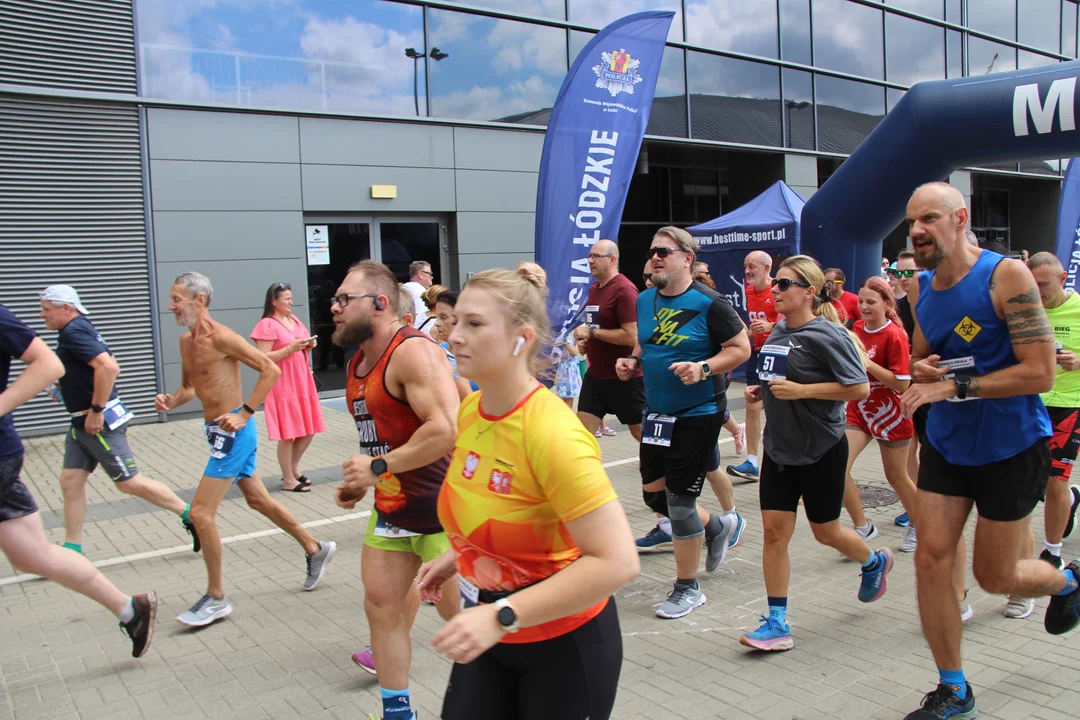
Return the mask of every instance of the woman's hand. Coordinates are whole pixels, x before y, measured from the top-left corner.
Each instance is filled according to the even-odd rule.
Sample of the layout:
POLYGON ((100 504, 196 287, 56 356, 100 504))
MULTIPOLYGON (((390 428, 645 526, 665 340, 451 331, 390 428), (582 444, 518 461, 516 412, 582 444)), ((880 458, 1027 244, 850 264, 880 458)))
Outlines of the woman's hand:
POLYGON ((444 585, 456 575, 456 563, 457 553, 452 549, 445 552, 431 561, 423 564, 416 577, 416 585, 422 600, 437 602, 442 599, 444 585))
POLYGON ((302 350, 307 346, 307 340, 293 340, 287 347, 289 355, 302 350))
POLYGON ((433 637, 431 642, 437 652, 444 654, 456 663, 467 664, 498 643, 506 631, 497 620, 497 607, 491 603, 465 609, 454 617, 444 628, 433 637))
POLYGON ((770 390, 774 397, 781 400, 798 400, 806 398, 803 385, 792 381, 784 380, 773 380, 769 382, 770 390))

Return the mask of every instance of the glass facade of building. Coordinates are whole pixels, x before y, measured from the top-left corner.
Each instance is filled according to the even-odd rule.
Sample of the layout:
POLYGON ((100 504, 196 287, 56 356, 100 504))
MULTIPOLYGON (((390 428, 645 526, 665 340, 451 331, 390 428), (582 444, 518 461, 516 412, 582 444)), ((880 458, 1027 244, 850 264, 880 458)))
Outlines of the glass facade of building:
MULTIPOLYGON (((162 3, 157 0, 137 0, 140 85, 143 96, 238 106, 400 117, 421 117, 544 126, 568 66, 595 30, 617 17, 647 8, 675 10, 648 134, 716 143, 844 154, 852 152, 913 83, 1047 65, 1077 57, 1077 3, 1073 0, 638 0, 616 4, 584 0, 479 0, 459 9, 454 2, 392 2, 388 0, 234 0, 214 3, 162 3)), ((1029 173, 1058 174, 1057 161, 995 168, 1029 173)))

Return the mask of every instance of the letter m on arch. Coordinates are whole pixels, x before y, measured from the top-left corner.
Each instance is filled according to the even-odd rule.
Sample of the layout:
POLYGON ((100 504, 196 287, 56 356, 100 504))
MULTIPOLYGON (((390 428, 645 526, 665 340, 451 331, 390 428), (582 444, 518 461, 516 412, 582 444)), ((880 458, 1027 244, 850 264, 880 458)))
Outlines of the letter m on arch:
POLYGON ((1037 133, 1044 134, 1051 132, 1054 114, 1059 114, 1060 127, 1062 131, 1075 131, 1074 97, 1075 93, 1076 77, 1057 79, 1052 82, 1047 93, 1045 103, 1041 102, 1037 83, 1021 85, 1015 87, 1013 101, 1013 115, 1014 133, 1017 137, 1029 135, 1028 115, 1030 115, 1037 133))

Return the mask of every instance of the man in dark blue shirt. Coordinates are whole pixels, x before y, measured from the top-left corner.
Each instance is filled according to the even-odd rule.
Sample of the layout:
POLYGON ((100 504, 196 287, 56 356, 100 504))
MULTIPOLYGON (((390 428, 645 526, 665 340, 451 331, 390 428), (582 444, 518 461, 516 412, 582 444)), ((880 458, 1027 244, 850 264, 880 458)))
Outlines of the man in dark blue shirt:
POLYGON ((23 446, 14 426, 12 412, 63 375, 63 364, 36 334, 5 307, 0 304, 0 378, 3 390, 0 394, 0 549, 18 571, 42 576, 87 596, 109 609, 120 619, 121 626, 133 642, 133 657, 140 657, 148 651, 152 640, 157 601, 154 592, 132 596, 122 593, 82 556, 47 541, 35 501, 20 477, 23 460, 23 446), (8 380, 12 358, 19 359, 28 366, 9 387, 8 380))
POLYGON ((99 465, 121 492, 139 497, 180 517, 185 528, 193 537, 193 548, 197 553, 200 548, 198 536, 188 517, 189 506, 161 482, 142 476, 137 467, 126 438, 127 424, 132 416, 120 400, 115 384, 120 368, 104 340, 87 317, 89 311, 83 306, 75 289, 66 285, 52 285, 41 293, 41 317, 48 329, 59 332, 56 352, 66 372, 59 382, 60 398, 71 417, 71 428, 66 435, 63 468, 60 479, 65 505, 65 547, 82 553, 81 543, 86 512, 86 484, 90 475, 99 465))
POLYGON ((655 613, 662 618, 681 618, 706 601, 696 580, 703 534, 708 550, 705 570, 714 574, 724 561, 734 522, 699 508, 697 503, 723 421, 726 399, 707 378, 732 371, 750 357, 750 347, 743 323, 729 303, 716 292, 693 280, 691 271, 699 246, 685 230, 665 226, 653 238, 650 250, 653 287, 640 294, 637 301, 637 344, 631 357, 617 360, 616 370, 621 380, 628 380, 639 367, 643 370, 647 405, 640 449, 641 475, 646 506, 670 518, 675 549, 677 576, 673 591, 655 613))

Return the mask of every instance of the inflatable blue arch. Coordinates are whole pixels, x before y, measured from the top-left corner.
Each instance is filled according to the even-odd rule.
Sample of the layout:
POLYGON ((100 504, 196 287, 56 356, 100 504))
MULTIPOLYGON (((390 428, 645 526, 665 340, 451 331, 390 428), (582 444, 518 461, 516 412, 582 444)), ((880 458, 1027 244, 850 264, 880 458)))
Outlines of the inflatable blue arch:
POLYGON ((816 257, 823 267, 839 267, 857 284, 880 271, 882 239, 904 219, 907 200, 915 188, 924 182, 945 180, 955 169, 992 163, 1074 157, 1080 154, 1080 134, 1076 125, 1077 78, 1080 73, 1080 60, 1051 66, 985 76, 920 83, 912 87, 890 113, 805 205, 801 218, 801 250, 816 257))

